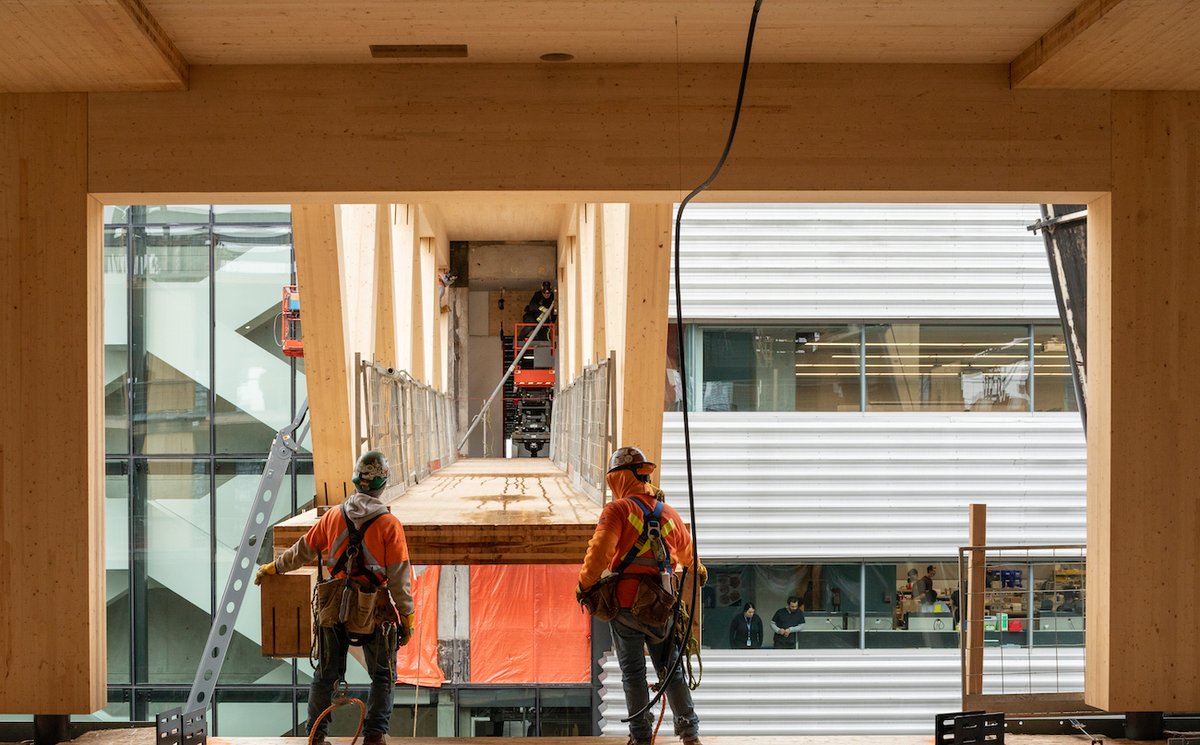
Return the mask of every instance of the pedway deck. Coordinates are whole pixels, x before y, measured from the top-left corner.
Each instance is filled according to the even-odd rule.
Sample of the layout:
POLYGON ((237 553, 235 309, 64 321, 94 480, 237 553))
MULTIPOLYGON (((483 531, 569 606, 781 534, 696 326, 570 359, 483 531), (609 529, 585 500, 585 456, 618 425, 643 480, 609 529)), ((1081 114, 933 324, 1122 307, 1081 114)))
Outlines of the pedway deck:
MULTIPOLYGON (((384 493, 384 501, 404 525, 413 564, 493 564, 574 563, 581 562, 602 506, 572 484, 567 474, 546 458, 515 459, 463 459, 439 471, 404 492, 396 487, 384 493)), ((314 508, 274 527, 274 547, 287 548, 316 522, 319 513, 314 508)))

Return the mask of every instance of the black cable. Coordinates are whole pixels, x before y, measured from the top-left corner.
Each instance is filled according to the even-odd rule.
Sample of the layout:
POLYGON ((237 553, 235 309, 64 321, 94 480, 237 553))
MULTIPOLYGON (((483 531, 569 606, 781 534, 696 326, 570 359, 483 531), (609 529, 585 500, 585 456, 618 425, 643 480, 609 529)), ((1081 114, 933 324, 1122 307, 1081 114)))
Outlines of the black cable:
MULTIPOLYGON (((681 201, 675 220, 673 245, 676 314, 676 330, 680 378, 683 382, 681 396, 689 512, 693 552, 692 576, 693 581, 690 605, 693 615, 696 611, 699 588, 699 558, 690 437, 688 391, 683 324, 680 265, 681 225, 684 210, 693 199, 709 187, 719 175, 732 148, 742 107, 757 19, 763 0, 755 0, 749 25, 738 90, 728 137, 723 150, 711 174, 681 201)), ((622 720, 626 722, 641 716, 660 700, 674 676, 678 674, 692 636, 692 624, 689 618, 677 659, 660 683, 659 689, 644 708, 622 720)))

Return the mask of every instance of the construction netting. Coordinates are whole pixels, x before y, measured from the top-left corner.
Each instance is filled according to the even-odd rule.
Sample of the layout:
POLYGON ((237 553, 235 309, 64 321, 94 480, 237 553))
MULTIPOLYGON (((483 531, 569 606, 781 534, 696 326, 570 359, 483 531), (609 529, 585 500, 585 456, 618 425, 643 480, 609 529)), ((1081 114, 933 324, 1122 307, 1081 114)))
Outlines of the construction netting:
POLYGON ((438 589, 440 577, 440 566, 430 566, 418 571, 413 581, 412 590, 415 603, 415 614, 416 624, 413 638, 408 645, 399 648, 397 655, 396 676, 397 682, 424 687, 439 687, 446 681, 438 660, 438 589))
POLYGON ((579 574, 579 565, 515 566, 472 566, 470 572, 470 674, 472 683, 494 684, 533 683, 587 683, 590 679, 590 617, 583 613, 573 597, 579 574))
POLYGON ((575 485, 601 502, 604 491, 605 465, 608 454, 614 446, 610 439, 615 428, 612 424, 615 415, 612 408, 612 366, 608 359, 597 364, 586 367, 574 381, 556 394, 552 413, 549 458, 565 469, 575 485))

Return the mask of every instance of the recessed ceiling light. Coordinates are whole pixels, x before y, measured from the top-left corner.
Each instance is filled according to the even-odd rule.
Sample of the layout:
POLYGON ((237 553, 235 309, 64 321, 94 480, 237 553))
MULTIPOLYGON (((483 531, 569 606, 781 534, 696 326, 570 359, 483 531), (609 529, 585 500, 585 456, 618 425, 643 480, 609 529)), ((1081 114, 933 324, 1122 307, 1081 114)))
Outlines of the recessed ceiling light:
POLYGON ((371 44, 370 51, 373 58, 466 58, 468 54, 467 44, 371 44))
POLYGON ((563 52, 556 52, 552 53, 547 53, 540 56, 541 61, 558 62, 562 62, 569 61, 574 59, 574 55, 563 52))

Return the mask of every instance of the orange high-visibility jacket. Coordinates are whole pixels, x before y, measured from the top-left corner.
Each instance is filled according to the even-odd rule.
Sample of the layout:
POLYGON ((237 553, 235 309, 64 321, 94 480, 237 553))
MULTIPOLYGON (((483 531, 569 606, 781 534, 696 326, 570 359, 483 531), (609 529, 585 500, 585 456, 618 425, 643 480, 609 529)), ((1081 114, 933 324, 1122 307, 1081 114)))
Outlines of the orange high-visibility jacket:
MULTIPOLYGON (((363 563, 366 570, 372 572, 381 584, 385 583, 401 616, 408 616, 414 612, 414 603, 411 591, 411 570, 408 549, 403 527, 398 518, 388 512, 378 517, 363 534, 363 563)), ((349 535, 342 509, 332 506, 301 539, 276 560, 276 569, 282 574, 315 559, 319 550, 326 571, 331 571, 345 549, 349 535)), ((345 577, 344 570, 336 576, 345 577)))
MULTIPOLYGON (((604 507, 589 546, 580 574, 580 586, 585 590, 595 584, 605 569, 615 571, 628 551, 640 538, 643 525, 643 513, 638 501, 653 511, 656 500, 652 494, 634 493, 627 497, 615 500, 604 507)), ((669 505, 664 505, 660 521, 661 533, 669 549, 671 561, 676 570, 692 566, 693 556, 691 534, 677 511, 669 505)), ((621 607, 628 608, 634 604, 640 574, 658 574, 658 569, 648 543, 632 564, 626 568, 618 582, 617 595, 621 607)))

